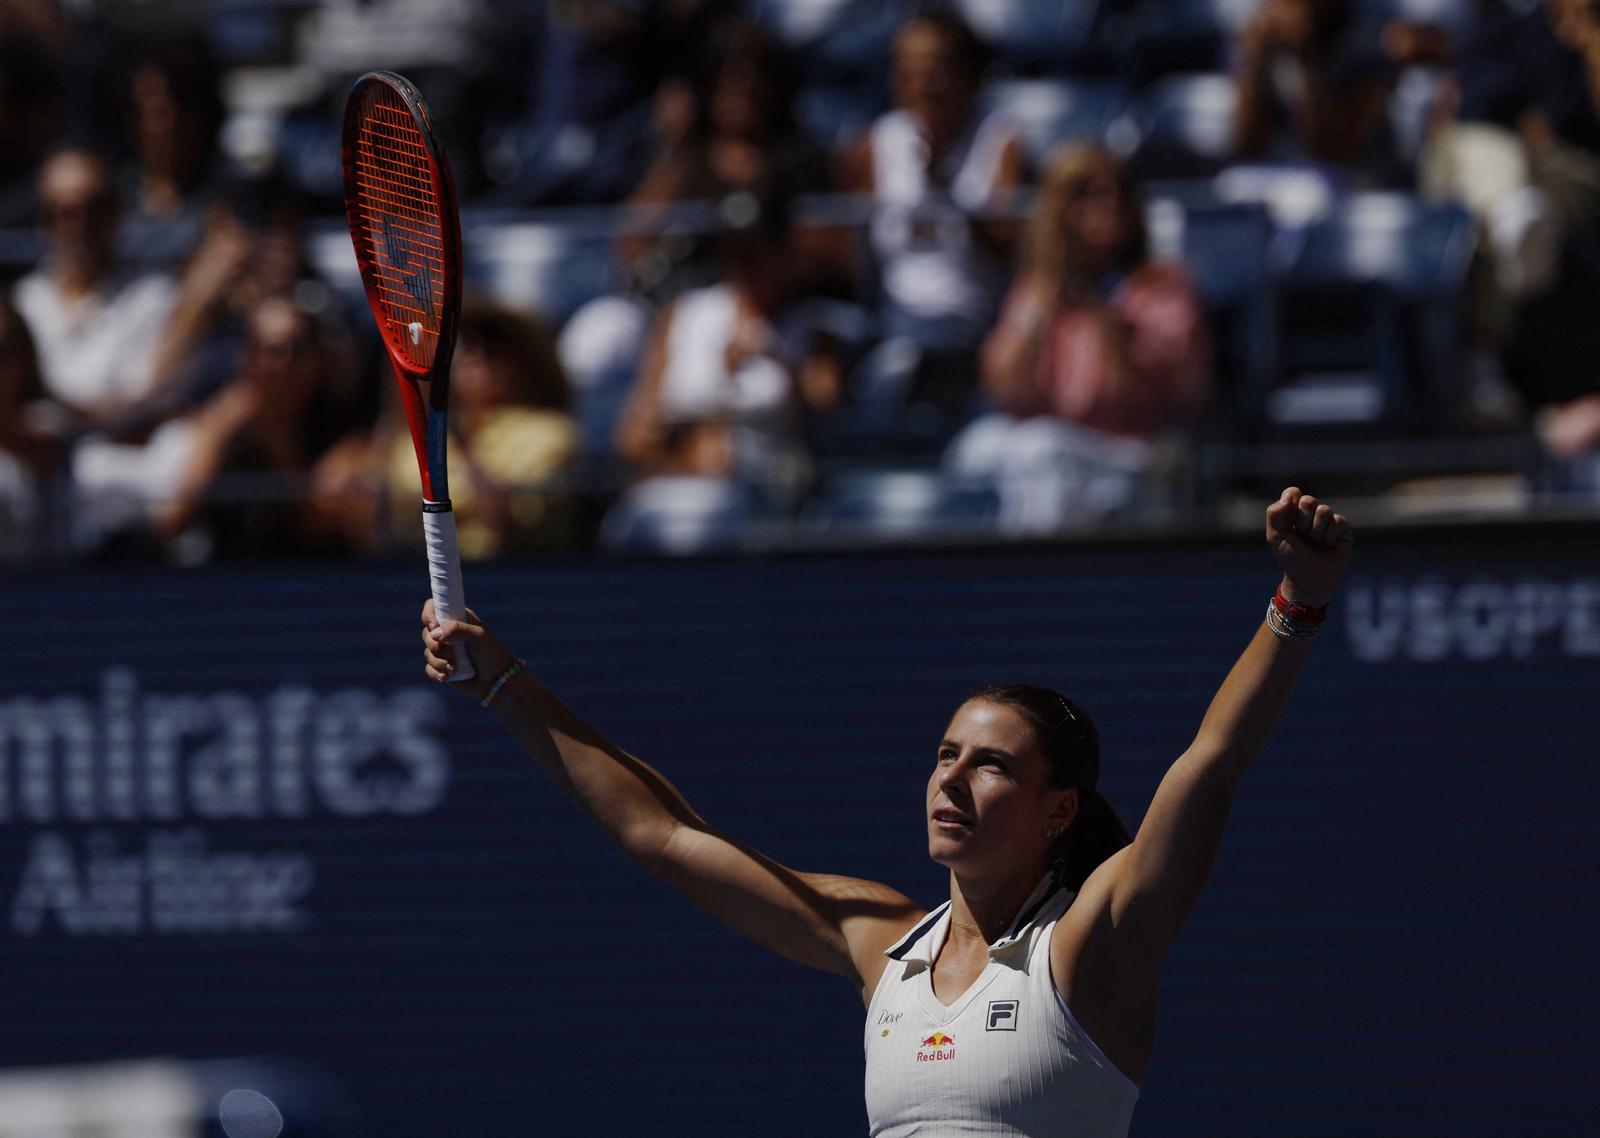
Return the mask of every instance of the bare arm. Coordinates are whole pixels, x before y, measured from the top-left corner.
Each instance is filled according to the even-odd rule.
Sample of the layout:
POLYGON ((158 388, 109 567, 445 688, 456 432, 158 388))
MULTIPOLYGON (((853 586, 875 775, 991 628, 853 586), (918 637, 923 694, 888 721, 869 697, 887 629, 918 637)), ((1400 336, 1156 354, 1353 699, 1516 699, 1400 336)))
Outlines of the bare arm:
MULTIPOLYGON (((1281 639, 1263 623, 1217 692, 1190 747, 1167 771, 1134 841, 1121 858, 1109 883, 1110 922, 1120 946, 1137 959, 1157 961, 1174 939, 1204 887, 1219 848, 1234 792, 1287 705, 1312 641, 1281 639)), ((1267 510, 1267 538, 1284 572, 1284 594, 1291 600, 1318 608, 1326 604, 1350 553, 1354 537, 1346 519, 1292 487, 1267 510)))
MULTIPOLYGON (((662 774, 605 738, 525 670, 508 681, 491 705, 515 739, 574 803, 635 862, 673 885, 709 914, 791 960, 850 978, 869 993, 883 968, 882 950, 922 914, 921 908, 887 886, 851 878, 796 872, 714 830, 662 774)), ((430 601, 423 611, 425 655, 429 677, 439 681, 448 677, 449 644, 460 640, 471 652, 478 677, 459 686, 478 699, 512 662, 510 655, 475 617, 435 628, 430 601)))

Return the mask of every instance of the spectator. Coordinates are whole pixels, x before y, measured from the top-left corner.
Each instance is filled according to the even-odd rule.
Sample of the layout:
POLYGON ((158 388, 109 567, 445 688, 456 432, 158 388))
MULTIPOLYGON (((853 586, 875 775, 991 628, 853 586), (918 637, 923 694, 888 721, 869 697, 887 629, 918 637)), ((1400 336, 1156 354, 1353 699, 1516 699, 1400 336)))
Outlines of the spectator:
MULTIPOLYGON (((569 391, 549 330, 531 317, 494 305, 472 301, 462 311, 451 371, 449 481, 461 554, 468 559, 486 558, 514 550, 565 545, 571 540, 570 491, 561 481, 578 451, 578 430, 568 413, 569 391)), ((351 437, 331 450, 316 470, 314 489, 318 525, 341 545, 358 552, 370 552, 390 540, 412 545, 421 541, 420 494, 415 451, 409 430, 397 414, 371 438, 351 437)))
POLYGON ((174 297, 173 282, 165 276, 140 272, 120 260, 115 245, 119 212, 111 167, 103 155, 91 149, 67 146, 45 161, 39 177, 39 206, 47 253, 43 263, 17 283, 13 298, 36 338, 46 393, 72 409, 86 426, 104 423, 125 415, 150 393, 155 377, 155 356, 174 297))
POLYGON ((35 205, 35 184, 39 165, 61 132, 65 116, 63 93, 69 37, 64 19, 54 4, 23 0, 0 0, 0 225, 19 226, 32 222, 35 205))
POLYGON ((1461 42, 1444 48, 1451 65, 1436 121, 1426 143, 1420 173, 1421 189, 1431 196, 1462 201, 1479 218, 1483 237, 1474 274, 1469 320, 1472 411, 1480 421, 1514 417, 1519 398, 1507 389, 1500 355, 1509 349, 1521 394, 1534 403, 1559 402, 1593 388, 1588 363, 1600 341, 1575 343, 1572 336, 1587 336, 1600 279, 1596 257, 1600 201, 1600 19, 1589 0, 1552 0, 1533 12, 1498 0, 1479 0, 1461 42))
POLYGON ((137 51, 125 77, 121 107, 133 153, 133 164, 122 195, 129 205, 128 220, 160 225, 174 235, 168 245, 181 255, 196 240, 214 176, 219 134, 225 114, 218 69, 203 36, 189 35, 163 40, 137 51))
POLYGON ((518 138, 507 183, 494 196, 500 204, 616 202, 639 182, 651 130, 675 142, 687 135, 696 114, 691 79, 704 58, 711 31, 733 6, 732 0, 556 0, 539 6, 533 26, 538 62, 533 69, 532 120, 518 138))
MULTIPOLYGON (((287 297, 269 297, 248 314, 247 337, 235 377, 200 408, 175 424, 186 432, 183 460, 166 499, 151 503, 156 536, 170 542, 188 534, 199 533, 194 547, 225 558, 304 552, 314 546, 304 502, 311 467, 339 427, 337 417, 326 406, 332 392, 345 386, 335 382, 336 372, 350 361, 315 315, 287 297)), ((185 558, 197 556, 193 547, 182 552, 185 558)))
POLYGON ((841 384, 837 366, 826 345, 808 335, 798 320, 783 205, 741 192, 726 199, 722 210, 732 228, 718 242, 723 281, 679 295, 657 319, 635 388, 617 426, 616 451, 641 477, 682 476, 737 481, 776 503, 786 503, 799 493, 809 472, 800 434, 804 408, 822 408, 837 400, 841 384))
POLYGON ((50 478, 59 466, 64 450, 59 433, 60 410, 44 399, 44 390, 33 340, 22 317, 8 301, 0 300, 0 561, 8 561, 47 551, 44 520, 38 509, 50 478))
POLYGON ((915 358, 910 366, 871 366, 864 400, 892 419, 907 405, 925 404, 942 420, 960 416, 972 391, 976 351, 1005 284, 1005 262, 1016 226, 983 214, 1006 204, 1023 175, 1022 149, 1016 132, 997 114, 980 115, 976 105, 984 63, 981 46, 968 28, 952 15, 936 13, 914 17, 902 26, 893 44, 891 85, 895 109, 880 118, 844 162, 846 184, 876 201, 870 241, 881 282, 883 326, 890 340, 876 361, 915 358))
MULTIPOLYGON (((736 191, 763 192, 762 186, 782 186, 786 196, 827 189, 827 157, 801 133, 789 109, 795 85, 788 61, 758 25, 743 22, 723 25, 714 37, 704 66, 688 93, 692 121, 680 137, 667 133, 650 169, 630 198, 643 231, 626 234, 615 243, 634 295, 603 296, 587 303, 569 321, 561 336, 562 359, 581 394, 583 416, 594 438, 609 439, 608 425, 636 371, 653 313, 651 302, 664 302, 685 289, 705 286, 719 279, 714 237, 693 232, 651 233, 674 203, 713 203, 736 191)), ((805 283, 842 274, 837 266, 848 264, 850 243, 831 231, 803 230, 795 234, 794 253, 803 266, 798 273, 805 283)))
POLYGON ((982 381, 997 411, 975 421, 954 440, 945 460, 948 471, 962 477, 996 482, 1002 495, 1002 522, 1016 531, 1049 531, 1074 517, 1103 515, 1131 503, 1151 474, 1163 433, 1197 424, 1209 399, 1211 357, 1208 331, 1197 297, 1183 269, 1148 259, 1139 195, 1118 158, 1094 146, 1070 146, 1057 153, 1048 166, 1029 225, 1025 262, 982 353, 982 381))
POLYGON ((1404 176, 1386 114, 1395 72, 1381 50, 1379 30, 1360 20, 1351 0, 1266 0, 1255 19, 1244 27, 1236 67, 1238 94, 1235 137, 1241 158, 1310 161, 1340 167, 1367 184, 1398 184, 1404 176))
MULTIPOLYGON (((235 374, 250 315, 266 298, 293 294, 300 305, 316 312, 319 319, 338 325, 346 323, 334 295, 309 264, 303 243, 304 211, 302 200, 277 176, 235 181, 210 204, 202 237, 181 274, 168 326, 155 368, 161 389, 147 408, 147 420, 156 421, 205 401, 235 374)), ((360 402, 352 392, 343 392, 344 402, 354 405, 360 402)), ((365 410, 376 411, 375 401, 365 410)))
MULTIPOLYGON (((735 191, 759 192, 762 186, 782 186, 788 195, 823 191, 828 187, 827 158, 800 130, 790 109, 796 84, 787 59, 757 24, 739 23, 723 26, 715 37, 707 73, 699 78, 691 97, 694 110, 692 124, 682 138, 668 138, 630 200, 647 219, 651 207, 673 203, 715 201, 735 191)), ((638 289, 650 294, 669 295, 684 283, 705 284, 714 276, 714 257, 704 243, 690 238, 671 240, 636 235, 621 241, 622 256, 638 289)))

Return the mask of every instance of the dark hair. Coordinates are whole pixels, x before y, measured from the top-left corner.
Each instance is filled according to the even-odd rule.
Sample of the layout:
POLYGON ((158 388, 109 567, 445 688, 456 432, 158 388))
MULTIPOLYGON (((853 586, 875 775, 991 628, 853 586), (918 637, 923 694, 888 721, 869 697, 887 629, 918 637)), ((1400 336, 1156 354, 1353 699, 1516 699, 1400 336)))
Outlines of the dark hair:
POLYGON ((566 411, 571 403, 571 394, 566 374, 558 354, 554 337, 547 326, 533 315, 477 297, 469 297, 463 302, 457 327, 458 339, 475 343, 490 354, 505 357, 513 362, 519 388, 514 402, 533 408, 566 411))
POLYGON ((975 85, 979 84, 990 63, 990 54, 986 46, 960 14, 945 8, 935 7, 915 12, 900 25, 901 31, 916 26, 925 27, 940 36, 969 81, 975 85))
POLYGON ((1100 743, 1097 729, 1085 709, 1051 689, 1026 683, 996 683, 979 688, 967 698, 999 704, 1017 711, 1031 726, 1050 768, 1051 785, 1061 788, 1072 787, 1078 790, 1078 811, 1071 825, 1057 838, 1050 851, 1050 862, 1057 868, 1061 884, 1076 890, 1100 863, 1131 842, 1130 835, 1108 800, 1097 789, 1100 765, 1100 743))

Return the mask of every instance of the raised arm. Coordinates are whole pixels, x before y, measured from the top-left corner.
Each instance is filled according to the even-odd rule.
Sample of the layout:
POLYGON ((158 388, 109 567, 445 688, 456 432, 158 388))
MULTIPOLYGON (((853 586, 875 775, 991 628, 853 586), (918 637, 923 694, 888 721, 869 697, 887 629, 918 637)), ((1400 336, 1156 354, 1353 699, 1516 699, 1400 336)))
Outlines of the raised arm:
MULTIPOLYGON (((881 954, 923 911, 912 902, 886 886, 851 878, 794 871, 714 830, 662 774, 605 738, 521 667, 499 687, 490 705, 515 738, 567 795, 635 862, 674 886, 711 915, 791 960, 851 978, 870 996, 885 962, 881 954)), ((447 680, 452 642, 466 644, 478 676, 458 685, 466 694, 482 700, 514 660, 476 616, 437 627, 430 602, 423 609, 425 656, 429 678, 447 680)))
MULTIPOLYGON (((1204 888, 1221 842, 1231 804, 1240 781, 1286 707, 1312 643, 1311 638, 1285 639, 1263 622, 1213 699, 1194 740, 1164 777, 1132 845, 1107 862, 1111 927, 1120 946, 1137 958, 1155 962, 1170 946, 1204 888)), ((1314 608, 1326 606, 1353 547, 1353 534, 1347 519, 1292 486, 1266 511, 1266 537, 1284 574, 1281 589, 1288 601, 1314 608)))

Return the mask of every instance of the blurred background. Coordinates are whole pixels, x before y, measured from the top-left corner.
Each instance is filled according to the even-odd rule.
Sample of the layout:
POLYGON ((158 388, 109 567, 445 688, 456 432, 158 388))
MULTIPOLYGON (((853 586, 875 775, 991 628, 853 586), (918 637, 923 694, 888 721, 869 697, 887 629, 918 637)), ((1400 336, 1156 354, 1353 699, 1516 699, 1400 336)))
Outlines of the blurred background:
POLYGON ((0 845, 17 874, 0 951, 14 1009, 0 1070, 0 1137, 852 1132, 863 1130, 851 994, 739 945, 601 848, 465 707, 420 684, 410 624, 423 584, 415 459, 361 287, 342 212, 338 116, 357 75, 392 68, 417 83, 441 128, 461 194, 468 292, 452 374, 451 479, 470 599, 603 729, 667 769, 706 813, 786 862, 889 879, 930 901, 943 887, 915 844, 923 755, 965 689, 1010 675, 1066 686, 1102 720, 1112 796, 1131 820, 1191 730, 1272 585, 1254 542, 1263 504, 1292 482, 1334 501, 1362 527, 1363 554, 1300 703, 1344 708, 1339 733, 1279 740, 1177 964, 1136 1134, 1581 1133, 1592 1126, 1596 1006, 1580 947, 1600 929, 1590 884, 1600 861, 1587 819, 1600 727, 1600 542, 1600 2, 1555 0, 0 0, 0 566, 24 603, 16 685, 0 703, 0 845))

